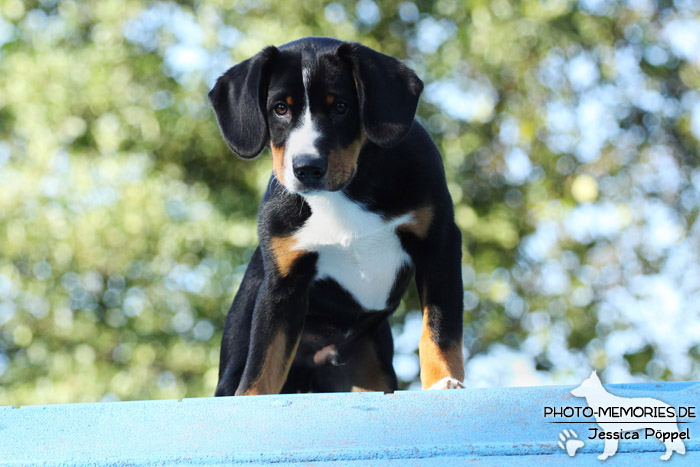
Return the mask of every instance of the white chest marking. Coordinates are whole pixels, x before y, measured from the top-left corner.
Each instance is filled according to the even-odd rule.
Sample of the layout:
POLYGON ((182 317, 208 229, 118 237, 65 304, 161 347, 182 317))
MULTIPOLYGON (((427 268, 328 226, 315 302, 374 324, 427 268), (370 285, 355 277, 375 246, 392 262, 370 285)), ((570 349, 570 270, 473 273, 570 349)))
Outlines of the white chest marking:
POLYGON ((380 215, 368 211, 339 192, 327 192, 304 196, 313 213, 300 230, 294 234, 297 243, 295 248, 319 253, 316 279, 330 278, 336 281, 354 297, 362 307, 368 310, 379 310, 384 309, 399 269, 412 260, 403 249, 395 231, 398 226, 413 221, 413 214, 407 214, 388 221, 383 220, 380 215))

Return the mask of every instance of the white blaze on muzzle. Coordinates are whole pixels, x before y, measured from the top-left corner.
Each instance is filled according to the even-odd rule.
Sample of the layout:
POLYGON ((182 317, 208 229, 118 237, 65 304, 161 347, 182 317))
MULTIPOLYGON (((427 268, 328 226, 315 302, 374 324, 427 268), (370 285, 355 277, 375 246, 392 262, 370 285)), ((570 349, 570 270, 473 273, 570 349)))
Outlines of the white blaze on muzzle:
POLYGON ((305 105, 301 119, 301 125, 290 132, 285 147, 284 165, 285 169, 284 178, 287 182, 288 187, 291 191, 295 191, 294 188, 298 183, 294 174, 293 166, 294 158, 301 155, 319 156, 318 148, 315 145, 316 140, 321 136, 313 123, 310 109, 309 94, 309 69, 302 69, 302 75, 305 92, 305 105))

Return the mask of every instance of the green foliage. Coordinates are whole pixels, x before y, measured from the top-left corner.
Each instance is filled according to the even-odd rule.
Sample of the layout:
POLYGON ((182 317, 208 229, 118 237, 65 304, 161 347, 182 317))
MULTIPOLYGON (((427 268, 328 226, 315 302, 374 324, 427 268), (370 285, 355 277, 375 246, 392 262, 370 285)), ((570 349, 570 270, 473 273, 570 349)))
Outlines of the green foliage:
MULTIPOLYGON (((252 163, 234 158, 221 140, 205 95, 218 74, 269 44, 277 45, 308 35, 327 35, 358 42, 406 60, 427 84, 418 114, 441 148, 458 223, 464 234, 465 340, 471 384, 575 383, 590 367, 605 368, 616 382, 632 378, 697 379, 700 272, 698 265, 700 183, 697 142, 700 131, 700 26, 695 2, 627 3, 553 0, 329 2, 218 1, 141 3, 136 1, 0 0, 0 405, 212 395, 217 376, 218 348, 224 317, 256 241, 255 220, 258 201, 272 170, 268 151, 252 163)), ((417 297, 411 290, 394 322, 403 385, 415 381, 417 297)))

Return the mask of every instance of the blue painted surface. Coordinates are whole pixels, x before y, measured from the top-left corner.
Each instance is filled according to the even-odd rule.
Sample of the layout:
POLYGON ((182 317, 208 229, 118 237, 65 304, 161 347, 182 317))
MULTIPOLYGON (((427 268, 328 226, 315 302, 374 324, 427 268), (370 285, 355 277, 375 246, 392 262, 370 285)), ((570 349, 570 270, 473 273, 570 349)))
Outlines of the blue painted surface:
MULTIPOLYGON (((570 395, 571 386, 404 392, 388 395, 378 393, 301 395, 187 399, 183 400, 56 405, 52 406, 0 407, 0 465, 156 465, 169 464, 192 465, 229 465, 233 463, 304 465, 317 462, 326 465, 443 465, 454 462, 475 461, 473 465, 499 466, 508 465, 666 465, 657 458, 664 452, 664 445, 656 439, 633 441, 621 440, 617 454, 603 463, 595 457, 603 451, 603 441, 587 439, 588 429, 596 424, 551 423, 543 415, 545 406, 585 407, 585 401, 570 395), (586 444, 571 458, 556 445, 563 428, 574 428, 586 444)), ((700 383, 606 385, 610 392, 623 397, 653 397, 675 406, 700 406, 700 383)), ((700 421, 686 418, 680 429, 689 428, 691 439, 685 442, 686 455, 673 454, 669 464, 700 466, 700 421)), ((575 417, 571 422, 588 420, 575 417)))

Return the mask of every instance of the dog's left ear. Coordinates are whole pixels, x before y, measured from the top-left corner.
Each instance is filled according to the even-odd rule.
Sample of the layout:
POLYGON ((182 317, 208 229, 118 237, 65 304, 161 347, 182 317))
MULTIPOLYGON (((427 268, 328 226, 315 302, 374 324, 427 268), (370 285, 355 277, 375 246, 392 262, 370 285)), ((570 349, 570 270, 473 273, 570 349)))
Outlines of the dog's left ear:
POLYGON ((218 123, 224 140, 232 150, 244 158, 253 158, 261 152, 268 140, 268 131, 265 113, 265 102, 267 91, 267 72, 270 63, 279 51, 271 46, 264 49, 253 57, 242 62, 231 68, 218 79, 213 89, 209 92, 208 97, 215 111, 218 123))
POLYGON ((381 147, 391 147, 397 145, 407 134, 414 119, 419 97, 423 89, 423 83, 418 77, 415 72, 395 58, 380 53, 357 43, 342 43, 338 49, 338 56, 351 63, 356 83, 362 123, 368 139, 381 147))

